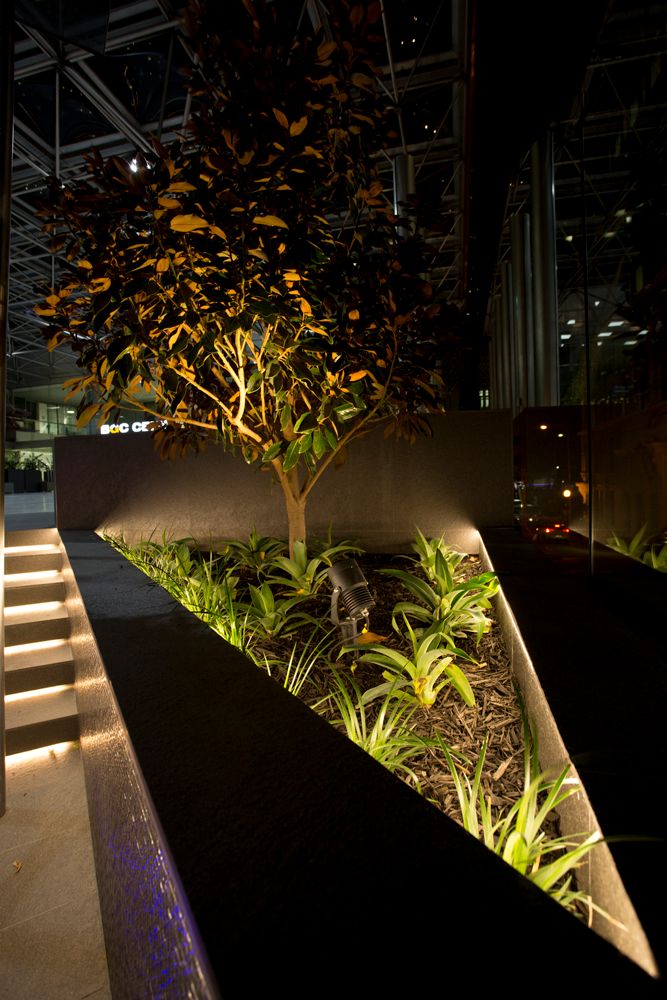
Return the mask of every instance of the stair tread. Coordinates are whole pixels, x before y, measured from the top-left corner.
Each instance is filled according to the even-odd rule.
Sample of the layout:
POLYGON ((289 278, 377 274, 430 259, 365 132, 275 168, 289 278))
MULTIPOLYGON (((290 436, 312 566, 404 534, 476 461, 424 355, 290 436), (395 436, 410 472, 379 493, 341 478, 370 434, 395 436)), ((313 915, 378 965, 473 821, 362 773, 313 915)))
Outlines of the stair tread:
POLYGON ((58 607, 33 608, 29 610, 24 610, 22 605, 5 608, 5 626, 24 624, 34 622, 55 621, 68 618, 68 613, 64 603, 58 602, 58 607))
POLYGON ((4 581, 5 591, 12 589, 24 589, 28 590, 35 586, 58 585, 64 584, 63 577, 61 572, 57 570, 50 570, 34 573, 34 571, 28 571, 24 573, 10 574, 6 574, 4 581), (49 572, 50 576, 43 576, 45 572, 49 572))
POLYGON ((17 670, 21 670, 53 664, 68 662, 74 658, 70 642, 66 642, 62 645, 53 646, 49 644, 44 646, 25 650, 21 646, 7 647, 5 654, 5 668, 7 673, 17 670))
POLYGON ((13 547, 35 544, 50 544, 57 545, 59 541, 59 535, 56 528, 41 528, 34 529, 11 531, 6 532, 5 539, 5 545, 13 547))
POLYGON ((77 706, 74 688, 71 684, 67 689, 8 701, 5 706, 5 715, 6 729, 8 733, 22 727, 77 715, 77 706))

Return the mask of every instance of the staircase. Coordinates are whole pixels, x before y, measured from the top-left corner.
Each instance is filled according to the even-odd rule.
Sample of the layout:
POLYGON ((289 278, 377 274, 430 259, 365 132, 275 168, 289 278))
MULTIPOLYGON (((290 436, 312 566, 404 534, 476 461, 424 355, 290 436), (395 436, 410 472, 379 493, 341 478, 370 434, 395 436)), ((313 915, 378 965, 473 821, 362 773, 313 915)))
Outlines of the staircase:
POLYGON ((6 750, 8 755, 76 739, 80 735, 74 684, 74 668, 70 640, 70 625, 65 603, 65 587, 61 572, 62 560, 57 529, 48 528, 30 531, 8 532, 6 536, 5 560, 5 688, 6 750))

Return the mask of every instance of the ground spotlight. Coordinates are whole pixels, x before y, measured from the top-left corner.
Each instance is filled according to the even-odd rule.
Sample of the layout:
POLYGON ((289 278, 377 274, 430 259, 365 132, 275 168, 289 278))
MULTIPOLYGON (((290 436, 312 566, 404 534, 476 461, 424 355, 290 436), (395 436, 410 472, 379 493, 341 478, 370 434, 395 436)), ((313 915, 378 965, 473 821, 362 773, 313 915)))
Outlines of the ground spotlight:
POLYGON ((327 571, 333 588, 331 603, 331 622, 339 627, 343 644, 351 643, 360 635, 368 630, 369 622, 369 612, 375 605, 370 593, 367 582, 355 560, 351 559, 344 559, 333 564, 327 571), (341 605, 347 617, 340 617, 338 605, 341 605))

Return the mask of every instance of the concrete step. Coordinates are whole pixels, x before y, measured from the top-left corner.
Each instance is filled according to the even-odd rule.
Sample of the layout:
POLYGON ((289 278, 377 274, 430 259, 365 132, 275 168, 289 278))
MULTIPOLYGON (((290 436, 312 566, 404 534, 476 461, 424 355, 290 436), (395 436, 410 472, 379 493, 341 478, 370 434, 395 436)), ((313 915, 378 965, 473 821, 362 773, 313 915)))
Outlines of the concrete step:
POLYGON ((54 569, 40 572, 28 572, 5 575, 5 607, 15 607, 23 604, 56 601, 65 601, 65 584, 58 570, 54 569))
POLYGON ((75 694, 72 686, 62 690, 57 689, 41 694, 17 698, 7 697, 5 705, 6 739, 6 754, 19 753, 56 743, 79 739, 79 724, 75 694))
POLYGON ((52 640, 51 642, 32 644, 27 648, 20 646, 10 647, 5 656, 5 694, 13 694, 60 685, 72 684, 74 680, 74 666, 71 644, 63 640, 52 640))
POLYGON ((25 545, 41 545, 45 544, 58 545, 60 541, 59 533, 56 528, 41 528, 36 529, 17 531, 7 531, 5 537, 5 542, 6 546, 15 547, 25 545))
POLYGON ((60 570, 62 566, 62 554, 59 546, 48 543, 37 543, 29 546, 6 546, 5 551, 5 573, 11 575, 28 572, 33 572, 49 570, 60 570))
POLYGON ((7 608, 5 612, 5 648, 9 647, 48 640, 66 638, 70 636, 70 624, 66 606, 58 601, 41 605, 30 605, 7 608))

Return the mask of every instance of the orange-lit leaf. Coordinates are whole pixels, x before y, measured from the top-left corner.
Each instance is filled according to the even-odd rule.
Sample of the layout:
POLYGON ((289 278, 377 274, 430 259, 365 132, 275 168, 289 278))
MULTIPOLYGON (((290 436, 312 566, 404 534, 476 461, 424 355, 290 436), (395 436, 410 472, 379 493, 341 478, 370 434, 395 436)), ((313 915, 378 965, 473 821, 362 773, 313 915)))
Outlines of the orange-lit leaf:
POLYGON ((178 232, 190 232, 203 229, 208 227, 210 223, 198 216, 190 214, 184 215, 178 215, 173 217, 170 222, 170 228, 178 232))
POLYGON ((370 631, 366 631, 355 637, 354 642, 355 645, 362 645, 378 643, 382 643, 387 640, 388 636, 382 636, 370 631))
POLYGON ((94 293, 106 291, 111 287, 111 279, 107 277, 93 278, 90 283, 90 290, 94 293))
POLYGON ((354 73, 351 78, 353 85, 361 88, 366 87, 372 87, 375 81, 370 77, 364 74, 360 73, 354 73))
POLYGON ((279 109, 273 108, 273 113, 276 119, 283 128, 288 129, 289 127, 289 121, 284 113, 279 109))
POLYGON ((308 122, 307 116, 305 116, 290 125, 289 131, 291 136, 297 136, 301 134, 307 126, 308 122))
POLYGON ((348 381, 353 382, 359 381, 361 379, 369 375, 369 372, 366 370, 360 370, 353 373, 349 376, 348 381))
POLYGON ((282 219, 273 215, 267 215, 263 216, 255 216, 253 219, 253 223, 262 225, 285 228, 289 228, 286 222, 282 219))
POLYGON ((167 271, 169 267, 169 257, 163 257, 157 261, 156 266, 156 270, 159 274, 167 271))
POLYGON ((170 192, 185 192, 192 191, 196 190, 195 186, 188 182, 182 181, 174 182, 170 184, 167 190, 170 192))
POLYGON ((318 48, 317 53, 318 60, 322 62, 328 59, 329 57, 337 47, 335 42, 331 41, 327 42, 323 42, 318 48))
POLYGON ((349 320, 354 321, 359 320, 360 316, 359 310, 355 309, 351 309, 348 314, 349 320))
POLYGON ((82 427, 89 423, 98 411, 100 407, 100 403, 93 403, 85 407, 76 418, 76 423, 77 427, 82 427))

